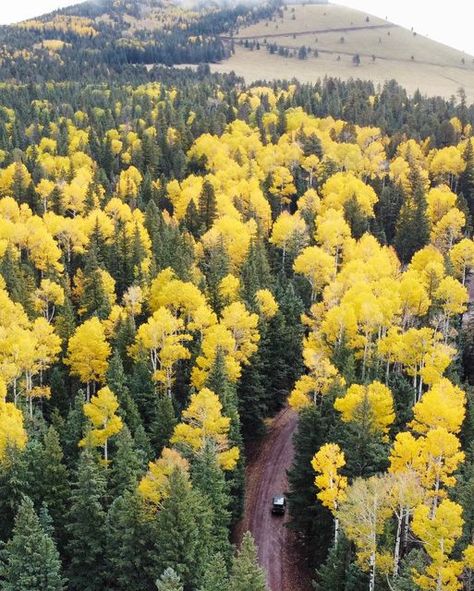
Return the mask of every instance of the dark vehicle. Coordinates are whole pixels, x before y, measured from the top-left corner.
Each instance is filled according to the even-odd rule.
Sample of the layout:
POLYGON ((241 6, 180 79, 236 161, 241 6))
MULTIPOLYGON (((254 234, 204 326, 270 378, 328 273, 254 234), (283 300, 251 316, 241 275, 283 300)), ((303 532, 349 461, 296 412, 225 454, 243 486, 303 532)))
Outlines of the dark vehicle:
POLYGON ((286 510, 286 500, 284 496, 282 495, 278 495, 280 496, 274 496, 272 500, 272 506, 271 510, 272 514, 277 515, 284 515, 286 510))

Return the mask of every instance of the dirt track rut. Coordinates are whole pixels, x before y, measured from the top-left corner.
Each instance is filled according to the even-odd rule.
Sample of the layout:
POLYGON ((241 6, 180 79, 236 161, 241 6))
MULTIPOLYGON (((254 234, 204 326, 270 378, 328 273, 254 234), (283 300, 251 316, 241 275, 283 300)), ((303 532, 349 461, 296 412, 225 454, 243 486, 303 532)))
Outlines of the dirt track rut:
POLYGON ((285 525, 288 520, 288 514, 283 517, 271 516, 271 500, 274 495, 287 491, 288 487, 287 472, 291 465, 294 454, 292 438, 297 427, 297 414, 289 409, 283 409, 274 419, 266 435, 247 468, 247 483, 244 516, 237 529, 238 539, 247 530, 251 531, 257 544, 260 563, 267 572, 268 584, 271 591, 306 591, 308 585, 303 571, 298 564, 298 555, 294 535, 285 525))

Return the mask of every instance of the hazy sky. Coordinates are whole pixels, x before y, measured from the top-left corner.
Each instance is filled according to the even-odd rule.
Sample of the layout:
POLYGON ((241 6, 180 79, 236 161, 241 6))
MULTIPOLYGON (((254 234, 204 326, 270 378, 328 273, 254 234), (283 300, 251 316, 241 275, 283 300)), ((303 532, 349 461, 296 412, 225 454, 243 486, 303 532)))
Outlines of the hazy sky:
MULTIPOLYGON (((339 0, 335 2, 363 10, 383 18, 387 16, 392 21, 410 28, 413 26, 418 33, 427 35, 434 39, 445 43, 474 55, 474 36, 472 32, 472 23, 474 19, 474 8, 472 0, 451 0, 447 2, 439 2, 432 0, 339 0)), ((9 23, 14 22, 50 11, 60 7, 76 4, 79 0, 1 0, 3 5, 0 11, 0 23, 9 23)))

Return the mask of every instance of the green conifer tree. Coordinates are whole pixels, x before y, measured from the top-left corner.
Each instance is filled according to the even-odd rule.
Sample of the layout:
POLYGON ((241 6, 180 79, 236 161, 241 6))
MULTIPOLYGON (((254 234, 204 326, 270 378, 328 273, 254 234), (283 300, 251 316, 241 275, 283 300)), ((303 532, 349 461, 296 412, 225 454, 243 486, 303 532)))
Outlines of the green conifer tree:
POLYGON ((160 570, 159 560, 160 549, 157 543, 157 518, 145 506, 142 499, 136 490, 127 490, 123 495, 116 498, 111 505, 107 515, 106 526, 106 554, 109 584, 116 591, 151 591, 155 589, 155 579, 160 570))
POLYGON ((162 571, 169 567, 174 568, 181 579, 185 589, 194 589, 199 584, 209 557, 208 553, 210 545, 211 517, 206 498, 192 488, 186 476, 177 469, 170 477, 169 496, 163 501, 162 508, 158 515, 157 536, 157 544, 160 549, 159 564, 162 571))
POLYGON ((215 192, 214 188, 210 181, 206 179, 203 184, 203 187, 199 199, 198 207, 199 215, 199 219, 201 226, 201 233, 203 233, 210 229, 217 214, 217 206, 215 192))
POLYGON ((227 569, 226 561, 220 552, 212 556, 205 570, 201 586, 198 591, 228 591, 229 587, 229 579, 227 569))
POLYGON ((73 591, 103 591, 106 579, 105 556, 105 524, 106 514, 104 508, 104 501, 106 490, 104 471, 90 451, 86 449, 81 453, 71 497, 71 505, 67 521, 67 530, 69 534, 69 540, 67 549, 70 559, 68 577, 73 591))
POLYGON ((159 591, 183 591, 183 586, 181 582, 180 578, 177 574, 172 568, 168 567, 161 576, 156 582, 156 586, 159 591))
POLYGON ((22 451, 15 447, 8 447, 5 456, 0 464, 0 540, 6 540, 10 537, 16 515, 23 496, 27 494, 29 481, 27 455, 29 450, 22 451))
POLYGON ((130 390, 127 384, 127 380, 121 356, 117 348, 115 349, 110 360, 106 376, 107 384, 117 397, 119 404, 119 408, 118 412, 123 420, 129 428, 132 434, 142 425, 140 414, 136 403, 131 395, 130 390))
POLYGON ((64 463, 64 457, 58 433, 52 425, 45 434, 42 442, 33 449, 29 459, 29 495, 34 501, 37 507, 45 505, 51 517, 56 533, 59 548, 63 547, 66 540, 65 519, 70 492, 67 467, 64 463))
POLYGON ((229 591, 268 591, 265 571, 258 565, 257 551, 254 540, 250 532, 245 532, 240 549, 233 560, 230 577, 229 586, 229 591))
POLYGON ((110 303, 105 292, 95 249, 92 245, 88 250, 84 270, 84 287, 80 303, 87 316, 97 315, 101 320, 107 318, 110 312, 110 303))
POLYGON ((425 246, 429 240, 429 225, 426 213, 427 205, 422 179, 416 164, 410 161, 410 171, 409 175, 410 191, 405 193, 404 203, 401 208, 396 230, 395 243, 395 247, 399 256, 403 263, 408 263, 411 259, 413 254, 425 246))
POLYGON ((139 477, 143 472, 145 468, 145 458, 143 454, 137 450, 132 437, 128 428, 126 426, 115 436, 115 448, 114 459, 111 466, 108 481, 110 497, 114 499, 124 494, 125 490, 132 490, 136 487, 139 477))
POLYGON ((162 396, 156 397, 156 394, 152 403, 153 417, 149 426, 149 438, 156 455, 160 454, 163 447, 167 446, 177 422, 176 415, 172 400, 167 396, 162 396))
POLYGON ((212 514, 211 521, 212 526, 211 531, 211 541, 212 545, 209 550, 211 554, 219 552, 225 557, 229 558, 231 548, 229 539, 230 519, 231 515, 229 509, 231 503, 231 499, 229 493, 229 487, 223 472, 218 463, 215 449, 209 444, 200 455, 194 461, 192 467, 192 478, 193 486, 201 492, 208 500, 208 504, 211 509, 212 514))
POLYGON ((25 496, 20 506, 15 521, 12 538, 8 541, 2 553, 2 560, 0 564, 0 571, 1 587, 3 591, 63 591, 65 583, 61 573, 61 562, 55 544, 49 534, 45 532, 35 511, 32 500, 25 496))

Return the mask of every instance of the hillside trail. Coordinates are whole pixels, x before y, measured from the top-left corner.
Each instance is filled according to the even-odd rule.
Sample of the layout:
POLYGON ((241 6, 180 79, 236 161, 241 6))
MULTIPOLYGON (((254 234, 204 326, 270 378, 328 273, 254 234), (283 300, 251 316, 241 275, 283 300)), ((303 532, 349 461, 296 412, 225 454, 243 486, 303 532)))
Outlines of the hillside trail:
POLYGON ((271 591, 307 591, 311 589, 310 578, 298 554, 296 536, 286 525, 289 519, 288 512, 284 517, 271 515, 272 497, 288 490, 287 470, 291 467, 294 455, 293 436, 297 427, 298 418, 297 413, 286 407, 273 419, 264 438, 250 458, 246 472, 246 489, 244 515, 237 527, 235 534, 236 540, 240 541, 244 532, 250 530, 257 545, 260 564, 266 570, 268 586, 271 591))

